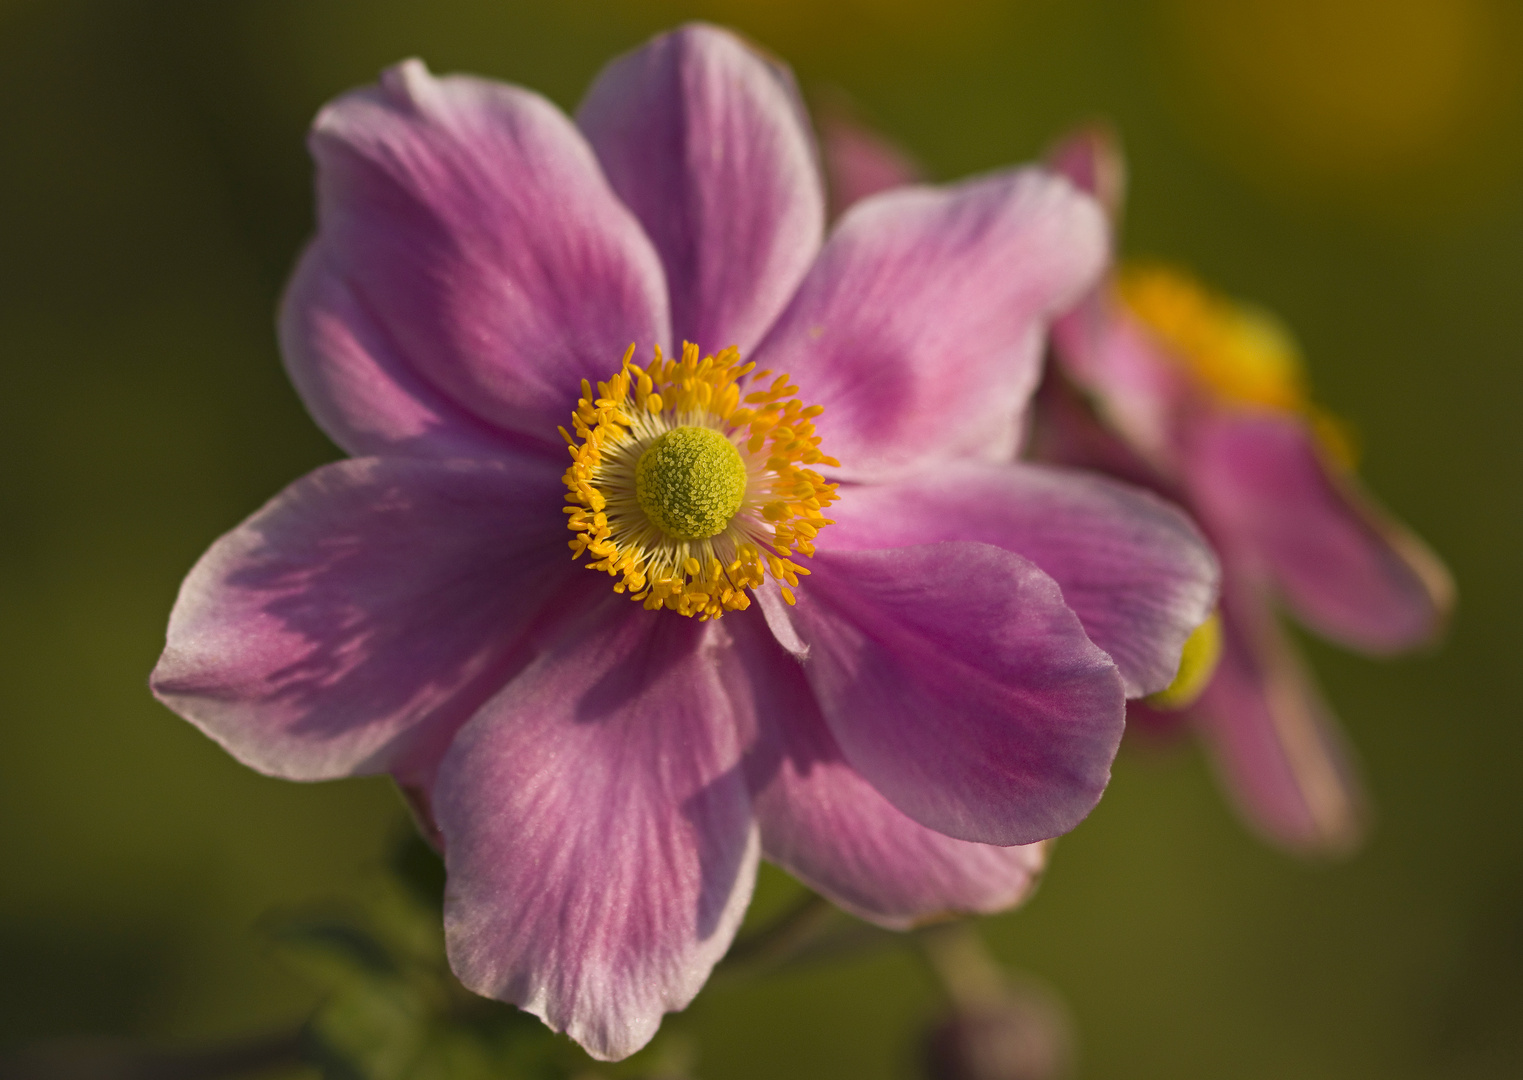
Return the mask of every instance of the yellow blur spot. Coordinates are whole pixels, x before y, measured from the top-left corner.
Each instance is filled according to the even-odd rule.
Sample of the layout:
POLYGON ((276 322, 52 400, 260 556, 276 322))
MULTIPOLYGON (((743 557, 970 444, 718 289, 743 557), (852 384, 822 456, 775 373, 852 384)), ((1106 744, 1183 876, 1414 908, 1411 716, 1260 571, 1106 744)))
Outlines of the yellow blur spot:
POLYGON ((1503 0, 1164 0, 1165 25, 1189 82, 1187 108, 1213 114, 1218 137, 1251 171, 1318 187, 1358 187, 1416 169, 1446 169, 1465 146, 1484 142, 1517 93, 1516 41, 1519 13, 1503 0))
POLYGON ((1301 352, 1290 331, 1272 312, 1236 301, 1209 289, 1187 272, 1157 263, 1135 263, 1124 266, 1117 277, 1117 294, 1125 305, 1166 345, 1169 356, 1184 365, 1206 390, 1222 402, 1297 413, 1305 417, 1324 448, 1334 461, 1351 470, 1357 464, 1357 444, 1347 423, 1310 400, 1301 352))
POLYGON ((1218 613, 1214 613, 1198 627, 1185 642, 1178 672, 1169 686, 1145 699, 1147 704, 1156 709, 1168 711, 1183 709, 1194 703, 1205 689, 1214 673, 1221 654, 1222 636, 1221 621, 1218 613))
POLYGON ((1301 411, 1307 400, 1303 367, 1299 350, 1288 329, 1269 312, 1231 300, 1209 290, 1186 272, 1155 264, 1133 264, 1122 269, 1116 286, 1124 303, 1216 394, 1230 401, 1289 411, 1301 411))

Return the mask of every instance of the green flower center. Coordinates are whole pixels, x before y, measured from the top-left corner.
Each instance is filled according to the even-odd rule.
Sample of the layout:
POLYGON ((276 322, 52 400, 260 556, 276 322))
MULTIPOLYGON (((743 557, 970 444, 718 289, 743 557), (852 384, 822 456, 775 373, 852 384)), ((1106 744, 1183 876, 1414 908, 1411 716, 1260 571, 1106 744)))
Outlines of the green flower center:
POLYGON ((652 441, 636 462, 636 499, 651 523, 676 540, 704 540, 723 532, 740 507, 747 487, 747 469, 737 448, 722 432, 703 426, 682 426, 671 429, 652 441))

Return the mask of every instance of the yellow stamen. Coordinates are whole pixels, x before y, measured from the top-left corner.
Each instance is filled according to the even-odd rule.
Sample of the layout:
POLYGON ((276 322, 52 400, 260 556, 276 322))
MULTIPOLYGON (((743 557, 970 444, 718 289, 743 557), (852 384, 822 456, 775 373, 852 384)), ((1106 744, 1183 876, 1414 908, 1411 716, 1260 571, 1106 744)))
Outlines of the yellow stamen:
MULTIPOLYGON (((808 571, 792 561, 794 554, 811 555, 818 530, 833 523, 821 512, 836 499, 836 486, 805 465, 839 466, 819 450, 812 422, 822 408, 801 406, 788 376, 753 372, 733 347, 703 358, 692 344, 685 344, 680 359, 664 357, 658 346, 647 370, 633 363, 634 345, 626 353, 620 371, 595 389, 585 382, 566 437, 573 461, 564 476, 572 557, 590 553, 589 567, 620 579, 614 587, 651 610, 664 609, 709 619, 751 605, 746 591, 761 586, 768 575, 795 588, 808 571)), ((793 592, 784 587, 783 597, 792 604, 793 592)))
POLYGON ((1326 450, 1339 462, 1352 468, 1357 453, 1347 425, 1310 400, 1300 350, 1287 327, 1271 313, 1217 294, 1183 271, 1156 264, 1129 265, 1118 275, 1117 292, 1126 306, 1169 346, 1172 354, 1213 393, 1228 402, 1301 414, 1307 418, 1326 450))

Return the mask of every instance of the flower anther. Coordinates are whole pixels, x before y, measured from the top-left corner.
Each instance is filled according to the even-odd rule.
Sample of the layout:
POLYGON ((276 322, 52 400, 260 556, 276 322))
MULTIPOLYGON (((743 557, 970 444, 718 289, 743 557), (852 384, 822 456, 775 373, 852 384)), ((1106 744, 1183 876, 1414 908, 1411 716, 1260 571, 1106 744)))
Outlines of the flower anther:
POLYGON ((788 376, 754 371, 734 347, 701 358, 697 346, 685 343, 680 360, 664 356, 658 345, 648 369, 633 363, 634 345, 627 350, 620 371, 594 389, 585 380, 570 431, 561 427, 573 460, 565 475, 573 559, 589 553, 589 567, 619 579, 613 587, 652 610, 666 609, 705 620, 750 607, 747 591, 759 588, 769 575, 780 583, 783 599, 792 604, 799 577, 810 573, 793 558, 812 555, 818 530, 834 523, 822 513, 836 498, 836 487, 808 466, 838 467, 839 462, 821 452, 812 421, 824 408, 802 405, 788 376))
POLYGON ((1219 612, 1214 612, 1195 629, 1185 641, 1178 670, 1174 679, 1165 689, 1146 697, 1146 704, 1161 711, 1177 711, 1188 707, 1198 700, 1214 676, 1222 651, 1222 622, 1219 612))

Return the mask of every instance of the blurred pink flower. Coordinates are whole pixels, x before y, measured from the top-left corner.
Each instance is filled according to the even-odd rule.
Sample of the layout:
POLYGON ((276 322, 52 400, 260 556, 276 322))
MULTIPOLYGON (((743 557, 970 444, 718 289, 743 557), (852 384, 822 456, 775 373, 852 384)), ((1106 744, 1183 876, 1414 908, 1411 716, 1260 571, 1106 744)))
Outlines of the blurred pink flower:
POLYGON ((1185 638, 1214 605, 1216 564, 1189 520, 1154 496, 1099 477, 1010 463, 1050 320, 1095 283, 1106 257, 1104 214, 1069 182, 1037 168, 1003 173, 948 188, 897 191, 860 203, 825 240, 822 186, 813 142, 790 75, 721 30, 691 25, 610 63, 571 120, 532 92, 476 78, 435 78, 413 60, 325 107, 313 127, 320 226, 285 295, 279 328, 288 371, 316 420, 353 457, 315 470, 214 544, 185 580, 152 685, 159 697, 251 767, 301 781, 388 771, 403 785, 446 853, 449 958, 467 987, 529 1009, 603 1059, 628 1055, 695 994, 734 936, 762 853, 847 909, 888 927, 1017 903, 1042 865, 1041 840, 1072 828, 1100 798, 1123 726, 1124 698, 1166 685, 1185 638))
MULTIPOLYGON (((1101 469, 1156 489, 1186 506, 1208 534, 1223 563, 1221 656, 1214 674, 1182 717, 1203 737, 1246 819, 1267 838, 1294 851, 1345 852, 1361 839, 1364 802, 1341 733, 1275 614, 1281 603, 1317 634, 1361 652, 1382 656, 1428 643, 1440 632, 1452 602, 1452 583, 1442 564, 1418 539, 1382 511, 1357 483, 1348 439, 1338 422, 1310 402, 1295 341, 1271 314, 1221 297, 1172 267, 1139 265, 1125 268, 1055 326, 1054 339, 1063 377, 1050 379, 1039 399, 1039 453, 1048 459, 1101 469)), ((1120 215, 1125 168, 1115 141, 1106 131, 1089 128, 1061 143, 1048 160, 1120 215)), ((1135 702, 1128 714, 1133 723, 1169 723, 1168 716, 1135 702)))
MULTIPOLYGON (((1357 845, 1364 825, 1364 798, 1335 720, 1278 620, 1275 603, 1282 602, 1305 624, 1332 641, 1381 656, 1422 645, 1440 633, 1453 599, 1453 585, 1441 561, 1361 490, 1349 464, 1351 449, 1340 425, 1308 401, 1295 343, 1271 315, 1218 297, 1176 270, 1137 266, 1102 284, 1053 328, 1060 370, 1050 373, 1035 402, 1033 453, 1041 459, 1093 469, 1150 489, 1187 507, 1208 534, 1224 566, 1220 620, 1204 625, 1185 656, 1197 662, 1193 684, 1129 705, 1129 720, 1146 733, 1190 725, 1206 741, 1228 790, 1250 824, 1268 839, 1293 851, 1337 853, 1357 845)), ((838 118, 827 129, 826 159, 844 194, 887 190, 916 180, 918 171, 901 149, 838 118)), ((1053 149, 1048 163, 1100 200, 1116 227, 1123 208, 1126 166, 1112 134, 1094 126, 1077 132, 1053 149)))

